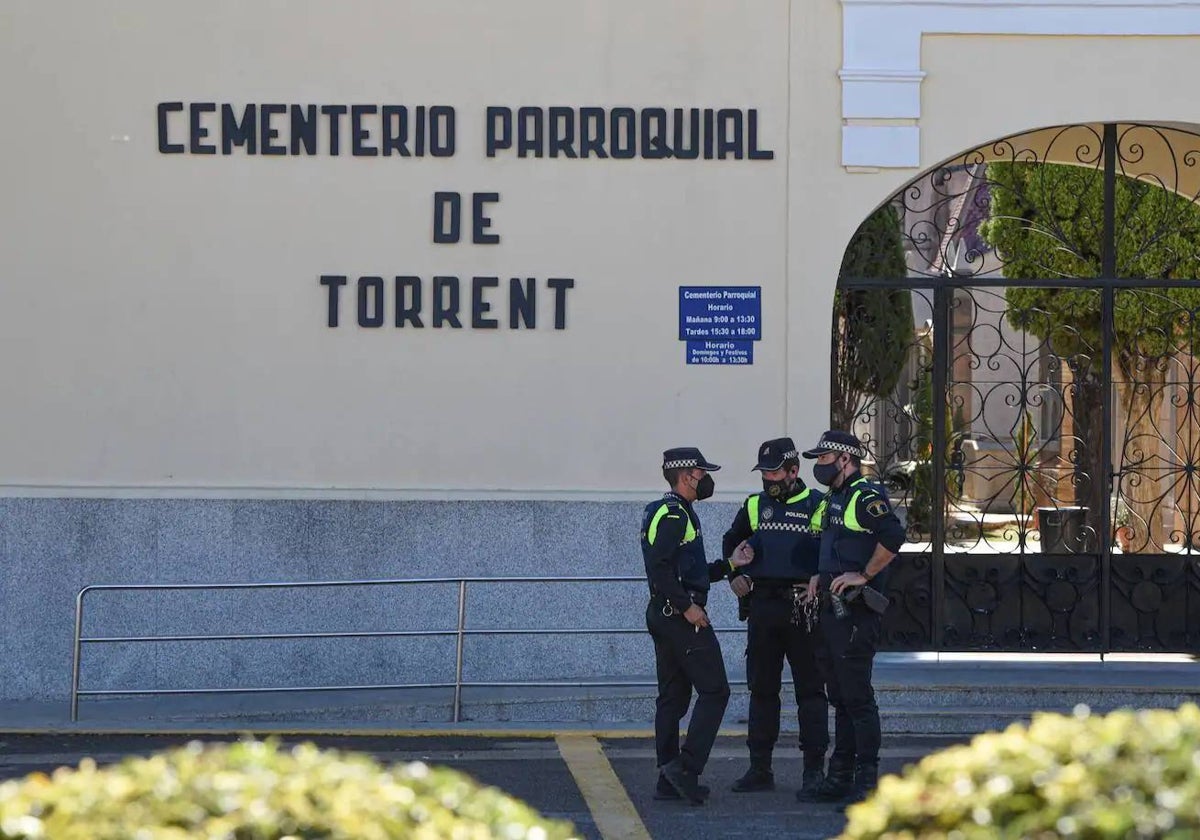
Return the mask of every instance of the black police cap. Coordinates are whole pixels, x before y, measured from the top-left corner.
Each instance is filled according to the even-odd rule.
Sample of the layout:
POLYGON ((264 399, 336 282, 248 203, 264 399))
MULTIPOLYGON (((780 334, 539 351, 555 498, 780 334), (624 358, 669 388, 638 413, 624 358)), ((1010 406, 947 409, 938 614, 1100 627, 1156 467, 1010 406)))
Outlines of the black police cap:
POLYGON ((665 450, 663 454, 663 469, 688 468, 699 468, 709 472, 719 470, 720 466, 707 461, 697 447, 678 447, 665 450))
POLYGON ((785 461, 798 458, 799 454, 793 441, 790 436, 766 441, 759 448, 757 464, 752 470, 765 471, 773 471, 782 468, 785 461))
POLYGON ((803 452, 803 456, 808 459, 814 459, 823 454, 830 452, 846 453, 857 457, 865 461, 869 459, 869 454, 867 450, 856 436, 848 432, 837 430, 828 430, 821 437, 816 446, 803 452))

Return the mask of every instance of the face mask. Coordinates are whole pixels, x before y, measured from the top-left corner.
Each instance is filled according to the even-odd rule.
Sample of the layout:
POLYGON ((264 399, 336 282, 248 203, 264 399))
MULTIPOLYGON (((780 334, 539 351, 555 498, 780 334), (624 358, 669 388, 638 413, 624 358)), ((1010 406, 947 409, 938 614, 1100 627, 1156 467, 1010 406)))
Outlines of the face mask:
POLYGON ((813 472, 815 479, 821 484, 825 486, 831 486, 834 481, 839 475, 842 469, 841 465, 837 461, 827 464, 818 464, 814 465, 813 472))
POLYGON ((779 500, 786 498, 791 492, 793 487, 793 483, 790 479, 778 480, 771 480, 763 479, 764 492, 772 499, 779 500))
POLYGON ((708 499, 713 495, 715 487, 715 483, 711 475, 706 473, 702 479, 700 479, 696 486, 697 501, 708 499))

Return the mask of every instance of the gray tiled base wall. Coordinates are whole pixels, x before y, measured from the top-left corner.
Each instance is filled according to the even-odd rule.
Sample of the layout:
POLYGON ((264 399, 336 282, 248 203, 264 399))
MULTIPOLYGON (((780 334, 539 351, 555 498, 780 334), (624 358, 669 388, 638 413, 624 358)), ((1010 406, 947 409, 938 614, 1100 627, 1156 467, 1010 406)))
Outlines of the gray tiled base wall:
MULTIPOLYGON (((4 654, 0 661, 0 700, 65 700, 69 696, 75 595, 84 585, 105 584, 249 582, 477 576, 639 575, 643 568, 636 537, 642 504, 626 502, 405 502, 38 499, 0 499, 0 622, 4 654)), ((84 646, 81 687, 89 690, 225 688, 448 682, 454 677, 454 639, 393 637, 365 639, 139 643, 84 646)), ((457 615, 456 586, 427 585, 379 588, 131 593, 96 591, 86 597, 85 637, 454 629, 457 615)), ((654 671, 649 638, 637 635, 472 636, 465 641, 464 678, 469 681, 569 680, 608 677, 643 678, 654 671)), ((467 628, 644 628, 645 588, 643 584, 477 585, 468 589, 467 628)), ((720 537, 736 509, 733 505, 713 502, 698 506, 711 557, 719 553, 720 537)), ((738 626, 733 598, 725 584, 717 584, 710 611, 718 628, 738 626)), ((726 635, 723 640, 730 676, 743 674, 743 636, 726 635)))

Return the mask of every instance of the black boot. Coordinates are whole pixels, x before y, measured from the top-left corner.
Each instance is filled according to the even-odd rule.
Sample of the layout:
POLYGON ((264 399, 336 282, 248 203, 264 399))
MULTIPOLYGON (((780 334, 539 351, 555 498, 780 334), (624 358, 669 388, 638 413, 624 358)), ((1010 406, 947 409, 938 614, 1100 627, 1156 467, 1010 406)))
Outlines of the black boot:
POLYGON ((878 779, 878 760, 861 760, 856 762, 854 773, 854 782, 847 801, 854 802, 863 801, 873 793, 877 785, 878 779))
POLYGON ((825 778, 824 769, 824 755, 819 753, 805 754, 801 789, 797 790, 796 798, 800 801, 818 801, 817 794, 825 778))
POLYGON ((752 759, 750 767, 743 776, 736 781, 731 789, 735 792, 753 792, 770 791, 775 789, 774 777, 769 760, 765 761, 761 759, 752 759))
POLYGON ((852 757, 835 755, 830 760, 827 774, 814 793, 815 801, 834 802, 843 802, 853 789, 855 764, 852 757))
MULTIPOLYGON (((653 799, 663 801, 677 801, 683 799, 678 792, 664 776, 660 774, 655 789, 653 799)), ((702 796, 707 799, 710 793, 709 787, 701 784, 698 789, 702 796)))
POLYGON ((698 782, 697 774, 685 767, 679 757, 660 768, 660 773, 676 791, 680 796, 694 805, 704 805, 705 799, 698 782))

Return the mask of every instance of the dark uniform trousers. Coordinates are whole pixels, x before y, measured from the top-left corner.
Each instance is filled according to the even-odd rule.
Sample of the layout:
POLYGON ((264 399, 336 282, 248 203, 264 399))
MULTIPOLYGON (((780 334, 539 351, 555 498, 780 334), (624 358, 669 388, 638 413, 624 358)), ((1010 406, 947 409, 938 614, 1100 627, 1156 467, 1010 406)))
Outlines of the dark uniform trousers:
POLYGON ((793 603, 790 589, 771 589, 757 586, 749 595, 749 612, 747 632, 747 674, 750 693, 748 738, 747 742, 752 762, 769 763, 780 729, 782 671, 785 658, 789 664, 798 706, 800 748, 804 753, 824 755, 828 748, 828 706, 823 679, 816 660, 817 636, 809 632, 804 624, 792 624, 793 603))
POLYGON ((881 637, 881 616, 858 602, 847 604, 849 616, 839 619, 834 612, 828 592, 822 591, 819 623, 822 642, 818 648, 818 663, 826 680, 829 702, 835 708, 837 734, 834 757, 845 762, 877 761, 881 742, 881 724, 872 684, 873 659, 881 637))
POLYGON ((658 692, 655 725, 657 760, 660 767, 681 756, 684 768, 697 774, 702 773, 709 757, 730 696, 730 689, 720 645, 712 627, 701 628, 699 632, 681 615, 665 616, 662 610, 663 600, 654 597, 647 608, 646 623, 654 644, 657 668, 658 692), (689 707, 693 687, 697 696, 686 739, 681 749, 679 726, 689 707))

